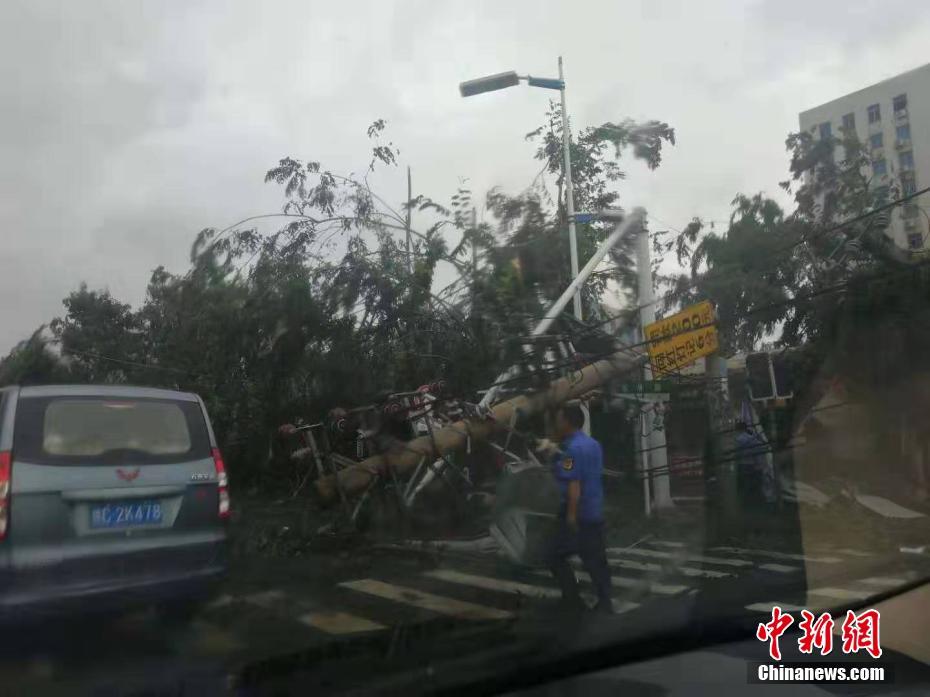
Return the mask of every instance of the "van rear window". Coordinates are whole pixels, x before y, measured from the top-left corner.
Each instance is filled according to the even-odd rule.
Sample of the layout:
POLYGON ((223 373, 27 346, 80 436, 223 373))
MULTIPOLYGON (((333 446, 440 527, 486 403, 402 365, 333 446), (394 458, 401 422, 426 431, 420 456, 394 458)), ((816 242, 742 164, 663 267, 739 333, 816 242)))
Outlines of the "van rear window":
POLYGON ((90 397, 53 397, 49 398, 23 398, 18 401, 14 435, 14 451, 17 459, 58 464, 75 463, 168 463, 210 456, 210 447, 203 416, 197 403, 184 401, 90 397))

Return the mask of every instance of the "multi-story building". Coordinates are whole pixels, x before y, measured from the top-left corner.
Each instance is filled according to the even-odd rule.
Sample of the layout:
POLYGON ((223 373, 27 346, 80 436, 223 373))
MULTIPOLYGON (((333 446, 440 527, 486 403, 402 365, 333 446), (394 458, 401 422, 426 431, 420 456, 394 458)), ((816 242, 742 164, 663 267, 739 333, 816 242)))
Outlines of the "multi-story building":
MULTIPOLYGON (((815 138, 834 136, 841 137, 852 131, 866 147, 871 160, 871 186, 893 186, 903 196, 930 185, 930 63, 800 113, 800 130, 813 132, 815 138)), ((898 246, 917 252, 930 248, 930 191, 895 209, 887 233, 898 246)))

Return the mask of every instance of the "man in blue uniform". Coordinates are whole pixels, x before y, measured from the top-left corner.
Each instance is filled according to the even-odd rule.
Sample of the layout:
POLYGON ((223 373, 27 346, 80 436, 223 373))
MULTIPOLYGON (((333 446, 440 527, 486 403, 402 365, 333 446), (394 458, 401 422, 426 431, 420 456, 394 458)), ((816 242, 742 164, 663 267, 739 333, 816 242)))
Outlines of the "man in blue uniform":
POLYGON ((583 432, 584 416, 582 409, 576 404, 567 404, 560 409, 556 418, 557 435, 561 440, 559 453, 553 461, 552 470, 560 489, 559 526, 549 543, 547 562, 562 591, 563 602, 573 609, 583 608, 574 572, 567 562, 571 556, 578 555, 591 578, 597 597, 596 611, 611 612, 610 573, 606 558, 604 528, 602 470, 602 448, 598 442, 583 432))

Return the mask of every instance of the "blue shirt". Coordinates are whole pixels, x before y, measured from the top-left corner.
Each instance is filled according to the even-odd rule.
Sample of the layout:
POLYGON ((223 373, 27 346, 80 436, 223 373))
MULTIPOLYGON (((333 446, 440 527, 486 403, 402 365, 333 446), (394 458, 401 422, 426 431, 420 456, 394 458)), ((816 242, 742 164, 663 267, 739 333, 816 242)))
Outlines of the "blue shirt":
POLYGON ((738 466, 752 468, 761 471, 765 464, 764 456, 765 452, 765 446, 761 440, 756 434, 745 431, 736 434, 736 457, 738 466))
POLYGON ((552 469, 560 490, 560 516, 564 518, 567 508, 567 492, 570 481, 579 481, 581 490, 577 513, 579 522, 603 522, 603 486, 602 482, 603 460, 601 444, 580 430, 574 433, 562 442, 560 448, 562 452, 553 462, 552 469))

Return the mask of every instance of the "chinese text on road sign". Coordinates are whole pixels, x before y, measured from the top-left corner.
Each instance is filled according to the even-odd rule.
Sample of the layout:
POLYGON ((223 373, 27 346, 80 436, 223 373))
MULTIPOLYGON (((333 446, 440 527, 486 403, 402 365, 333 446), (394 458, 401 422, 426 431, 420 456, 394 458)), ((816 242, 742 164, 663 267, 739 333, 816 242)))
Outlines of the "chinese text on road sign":
POLYGON ((694 362, 697 358, 708 355, 718 350, 718 340, 713 305, 708 301, 703 301, 669 317, 645 326, 645 332, 651 364, 656 376, 677 370, 694 362))

